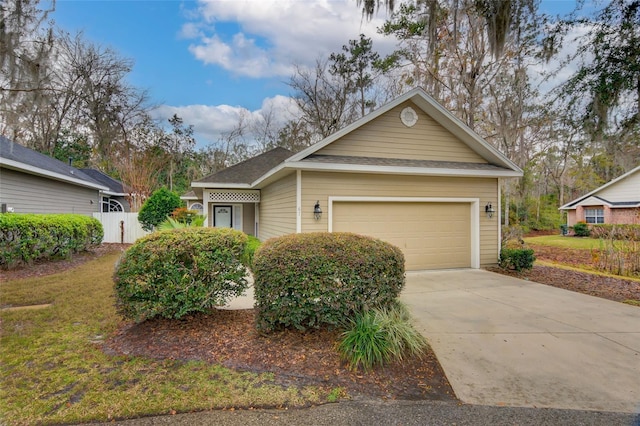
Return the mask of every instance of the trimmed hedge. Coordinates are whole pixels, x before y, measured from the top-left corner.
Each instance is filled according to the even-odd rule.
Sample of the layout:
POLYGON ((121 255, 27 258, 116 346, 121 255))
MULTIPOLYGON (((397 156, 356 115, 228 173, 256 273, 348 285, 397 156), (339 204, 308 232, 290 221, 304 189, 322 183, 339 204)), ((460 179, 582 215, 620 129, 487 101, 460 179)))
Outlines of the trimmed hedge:
POLYGON ((619 240, 640 241, 640 225, 628 224, 600 224, 596 225, 592 225, 590 229, 590 236, 593 238, 599 238, 619 240))
POLYGON ((232 229, 214 228, 184 228, 157 232, 140 239, 127 250, 116 266, 114 277, 116 296, 116 307, 121 315, 139 322, 156 317, 177 319, 191 313, 208 311, 213 307, 225 305, 231 298, 241 295, 249 285, 246 280, 247 270, 242 262, 247 239, 246 234, 232 229))
POLYGON ((101 244, 103 237, 103 229, 101 223, 96 219, 88 216, 77 214, 31 214, 5 213, 0 215, 0 267, 7 269, 23 264, 30 264, 36 260, 44 260, 69 257, 74 253, 87 250, 101 244))
POLYGON ((342 326, 349 317, 370 308, 390 306, 397 298, 405 283, 403 253, 396 247, 380 240, 348 233, 300 233, 267 240, 258 250, 253 260, 254 290, 256 302, 258 330, 267 332, 284 327, 294 327, 301 330, 326 326, 342 326))
POLYGON ((535 259, 534 250, 529 248, 510 248, 506 247, 501 250, 499 262, 500 266, 505 269, 514 269, 519 272, 523 270, 528 270, 532 269, 535 259))

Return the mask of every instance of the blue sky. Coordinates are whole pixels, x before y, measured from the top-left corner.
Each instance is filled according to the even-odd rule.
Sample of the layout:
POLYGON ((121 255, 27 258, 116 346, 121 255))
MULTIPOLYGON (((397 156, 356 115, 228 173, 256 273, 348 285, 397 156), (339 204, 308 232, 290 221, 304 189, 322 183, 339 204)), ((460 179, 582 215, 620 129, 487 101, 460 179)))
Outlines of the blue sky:
MULTIPOLYGON (((232 129, 241 113, 253 118, 272 108, 284 120, 290 107, 290 90, 286 83, 293 70, 293 64, 310 65, 319 57, 340 50, 341 46, 362 32, 374 40, 374 47, 383 54, 393 50, 394 42, 376 34, 376 28, 382 24, 385 14, 381 13, 371 22, 363 22, 355 0, 224 0, 204 1, 152 0, 146 1, 58 0, 52 18, 61 29, 73 33, 83 30, 86 40, 115 49, 120 55, 136 61, 129 81, 134 85, 148 90, 153 104, 160 106, 154 115, 159 119, 176 113, 195 126, 200 146, 215 141, 221 132, 232 129)), ((543 1, 543 10, 552 14, 569 12, 576 5, 574 0, 543 1)))

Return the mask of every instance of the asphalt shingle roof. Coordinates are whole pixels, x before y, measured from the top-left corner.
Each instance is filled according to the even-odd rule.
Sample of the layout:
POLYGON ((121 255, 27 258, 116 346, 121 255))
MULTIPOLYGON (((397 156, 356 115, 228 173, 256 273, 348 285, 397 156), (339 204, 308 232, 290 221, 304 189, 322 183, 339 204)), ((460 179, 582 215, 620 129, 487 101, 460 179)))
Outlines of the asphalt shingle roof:
POLYGON ((17 162, 40 169, 68 177, 83 180, 94 185, 100 185, 100 183, 81 171, 63 162, 33 150, 11 141, 5 137, 0 136, 0 158, 17 162))
POLYGON ((282 147, 278 147, 271 150, 205 177, 194 182, 211 183, 240 184, 250 184, 288 158, 294 153, 282 147))
POLYGON ((381 158, 349 156, 317 155, 315 154, 303 159, 302 162, 309 162, 360 165, 403 167, 428 168, 442 168, 466 170, 488 170, 492 171, 509 170, 495 165, 484 163, 456 162, 445 161, 423 160, 398 159, 392 158, 381 158))
POLYGON ((131 192, 123 183, 109 176, 101 171, 94 169, 79 169, 84 173, 91 177, 94 180, 98 182, 104 186, 108 187, 110 192, 121 194, 125 194, 131 192))

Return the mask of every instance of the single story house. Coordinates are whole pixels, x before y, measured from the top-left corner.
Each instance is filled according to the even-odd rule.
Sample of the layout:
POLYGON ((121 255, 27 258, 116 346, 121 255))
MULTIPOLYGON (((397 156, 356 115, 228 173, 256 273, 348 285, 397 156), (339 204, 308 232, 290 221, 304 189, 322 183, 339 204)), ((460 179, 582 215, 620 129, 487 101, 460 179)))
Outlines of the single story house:
POLYGON ((31 213, 73 213, 89 215, 102 211, 112 204, 111 197, 120 197, 116 187, 95 179, 87 172, 75 168, 66 163, 15 143, 0 135, 0 204, 2 212, 31 213))
POLYGON ((581 221, 591 224, 640 224, 640 165, 630 171, 616 178, 594 190, 562 206, 560 210, 567 211, 567 225, 572 226, 581 221))
POLYGON ((500 178, 522 177, 522 171, 512 162, 446 110, 420 88, 407 93, 323 140, 296 154, 280 147, 193 182, 191 192, 184 197, 190 207, 201 207, 208 218, 208 226, 233 227, 264 240, 292 233, 324 231, 329 232, 346 231, 377 237, 397 246, 405 253, 407 270, 454 268, 474 268, 497 264, 500 246, 500 178))

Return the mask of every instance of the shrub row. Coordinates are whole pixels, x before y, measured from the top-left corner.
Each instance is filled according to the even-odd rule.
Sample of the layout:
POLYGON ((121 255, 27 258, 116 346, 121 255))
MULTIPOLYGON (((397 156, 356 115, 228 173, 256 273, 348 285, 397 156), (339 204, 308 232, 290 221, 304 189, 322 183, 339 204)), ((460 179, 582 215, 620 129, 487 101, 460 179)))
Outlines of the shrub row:
POLYGON ((21 264, 30 264, 35 260, 43 260, 69 256, 74 253, 89 249, 100 244, 103 238, 103 229, 101 223, 96 219, 84 215, 72 214, 28 214, 6 213, 0 215, 0 267, 5 269, 12 268, 21 264))
POLYGON ((261 331, 270 331, 284 327, 294 327, 301 330, 326 326, 339 326, 348 318, 369 308, 389 306, 397 298, 405 283, 404 270, 404 257, 399 248, 380 240, 348 233, 304 233, 290 235, 269 240, 258 249, 253 260, 254 286, 257 314, 257 328, 261 331))
POLYGON ((640 225, 628 224, 600 224, 591 226, 590 235, 593 238, 599 238, 619 240, 640 241, 640 225))
POLYGON ((155 232, 139 240, 126 251, 116 267, 114 278, 116 294, 116 305, 121 315, 139 322, 156 317, 177 319, 191 313, 209 311, 212 307, 225 305, 229 300, 242 294, 248 286, 246 279, 247 270, 243 262, 247 240, 245 233, 231 229, 217 228, 188 228, 155 232))

